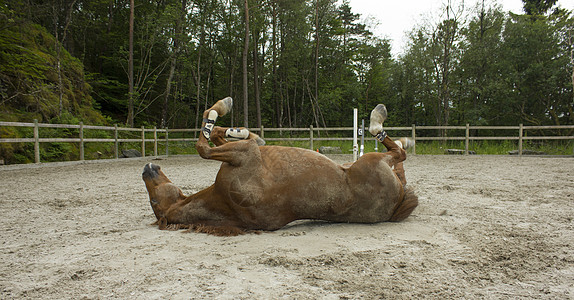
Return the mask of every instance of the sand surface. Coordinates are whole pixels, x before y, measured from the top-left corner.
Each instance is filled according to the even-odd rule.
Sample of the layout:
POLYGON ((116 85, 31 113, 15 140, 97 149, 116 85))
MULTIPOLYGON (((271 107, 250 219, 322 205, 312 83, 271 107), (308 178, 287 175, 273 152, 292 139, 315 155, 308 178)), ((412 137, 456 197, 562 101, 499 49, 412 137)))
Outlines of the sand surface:
MULTIPOLYGON (((408 182, 416 189, 421 204, 408 219, 399 223, 384 223, 368 225, 297 221, 276 232, 229 237, 220 237, 180 231, 161 231, 149 224, 155 221, 141 176, 142 167, 153 158, 85 163, 64 163, 0 167, 0 221, 2 235, 0 257, 0 299, 199 299, 208 298, 231 299, 364 299, 382 298, 403 299, 423 298, 574 299, 574 158, 487 156, 409 156, 405 166, 408 182)), ((194 193, 212 184, 219 166, 219 162, 203 160, 197 156, 177 156, 155 161, 186 194, 194 193)), ((339 163, 351 160, 349 155, 330 156, 339 163)))

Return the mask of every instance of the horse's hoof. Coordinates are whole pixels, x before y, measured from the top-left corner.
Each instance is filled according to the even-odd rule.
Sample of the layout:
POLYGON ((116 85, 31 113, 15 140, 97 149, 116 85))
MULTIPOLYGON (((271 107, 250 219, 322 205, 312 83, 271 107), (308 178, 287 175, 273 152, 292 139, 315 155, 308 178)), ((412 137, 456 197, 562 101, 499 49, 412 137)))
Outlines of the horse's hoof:
POLYGON ((383 131, 383 127, 382 125, 385 120, 386 120, 387 116, 387 110, 384 104, 378 104, 372 111, 370 117, 370 121, 369 132, 374 136, 383 131))
POLYGON ((414 146, 415 145, 415 141, 413 139, 407 138, 400 138, 399 140, 401 144, 403 149, 408 149, 414 146))
POLYGON ((219 114, 219 116, 223 116, 230 112, 232 108, 233 103, 233 99, 231 97, 227 97, 217 102, 221 103, 221 106, 218 112, 219 114))
POLYGON ((258 145, 259 146, 263 146, 267 143, 260 137, 258 137, 257 136, 256 141, 258 145))

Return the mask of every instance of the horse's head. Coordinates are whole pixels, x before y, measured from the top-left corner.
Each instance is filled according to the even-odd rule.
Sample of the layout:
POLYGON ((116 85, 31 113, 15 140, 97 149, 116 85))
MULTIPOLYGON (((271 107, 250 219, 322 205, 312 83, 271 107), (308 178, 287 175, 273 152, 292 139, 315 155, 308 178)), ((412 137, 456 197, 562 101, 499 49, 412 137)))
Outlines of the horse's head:
POLYGON ((160 167, 149 162, 144 168, 142 175, 144 181, 150 198, 150 204, 158 220, 165 216, 165 214, 170 207, 179 200, 185 199, 185 197, 180 189, 172 183, 162 171, 160 167))

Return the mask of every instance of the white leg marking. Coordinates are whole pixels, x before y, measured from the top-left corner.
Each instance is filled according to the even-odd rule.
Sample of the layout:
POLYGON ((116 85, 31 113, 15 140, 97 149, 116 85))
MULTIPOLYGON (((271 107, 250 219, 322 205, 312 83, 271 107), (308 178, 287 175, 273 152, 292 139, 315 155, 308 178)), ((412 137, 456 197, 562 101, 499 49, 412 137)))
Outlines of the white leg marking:
POLYGON ((215 122, 217 119, 218 115, 217 111, 213 110, 211 110, 208 115, 208 117, 206 121, 205 119, 206 124, 202 131, 205 137, 209 140, 210 138, 210 134, 213 129, 215 122))
POLYGON ((247 139, 249 136, 249 131, 246 129, 234 128, 230 128, 226 130, 225 135, 227 138, 238 139, 247 139))

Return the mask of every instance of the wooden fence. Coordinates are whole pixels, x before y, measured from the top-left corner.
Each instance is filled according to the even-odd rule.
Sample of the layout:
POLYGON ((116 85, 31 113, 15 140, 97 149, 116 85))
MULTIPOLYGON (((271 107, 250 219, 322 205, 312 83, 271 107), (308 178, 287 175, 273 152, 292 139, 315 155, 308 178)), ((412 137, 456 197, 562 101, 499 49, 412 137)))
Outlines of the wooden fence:
MULTIPOLYGON (((35 162, 40 164, 40 143, 79 143, 79 158, 82 162, 85 158, 84 149, 85 143, 97 143, 101 142, 114 143, 114 149, 115 159, 119 158, 119 148, 120 143, 132 142, 141 143, 141 154, 146 156, 146 143, 153 143, 153 156, 158 156, 158 143, 165 143, 165 155, 169 156, 169 142, 195 142, 198 138, 168 138, 171 133, 193 133, 197 136, 199 129, 176 129, 138 128, 125 128, 116 126, 94 126, 81 124, 77 125, 61 124, 47 124, 35 122, 33 123, 9 122, 0 122, 0 127, 27 127, 33 129, 33 136, 26 138, 10 138, 0 137, 0 143, 34 143, 35 162), (78 136, 74 138, 63 138, 41 137, 40 128, 78 129, 78 136), (112 131, 114 138, 86 138, 83 130, 93 130, 112 131), (119 138, 119 131, 135 132, 139 138, 119 138), (152 138, 148 137, 153 133, 152 138)), ((385 127, 385 131, 405 131, 410 132, 410 136, 414 141, 435 140, 445 141, 450 140, 465 141, 465 154, 469 153, 469 142, 479 140, 518 140, 519 156, 523 151, 523 141, 528 140, 574 140, 574 136, 563 136, 559 135, 549 136, 525 136, 525 130, 574 129, 574 125, 552 126, 504 126, 467 126, 417 126, 413 125, 409 127, 385 127), (417 136, 417 130, 464 130, 465 136, 449 136, 445 137, 433 136, 417 136), (516 130, 516 136, 470 136, 471 130, 516 130)), ((251 129, 267 141, 308 141, 312 150, 314 141, 353 141, 352 137, 325 137, 315 136, 315 132, 333 131, 346 132, 352 136, 353 127, 317 128, 311 126, 307 128, 257 128, 251 129), (265 137, 265 132, 296 132, 307 133, 309 137, 265 137)), ((412 153, 416 154, 416 144, 412 153)), ((371 136, 365 141, 374 140, 371 136)))

